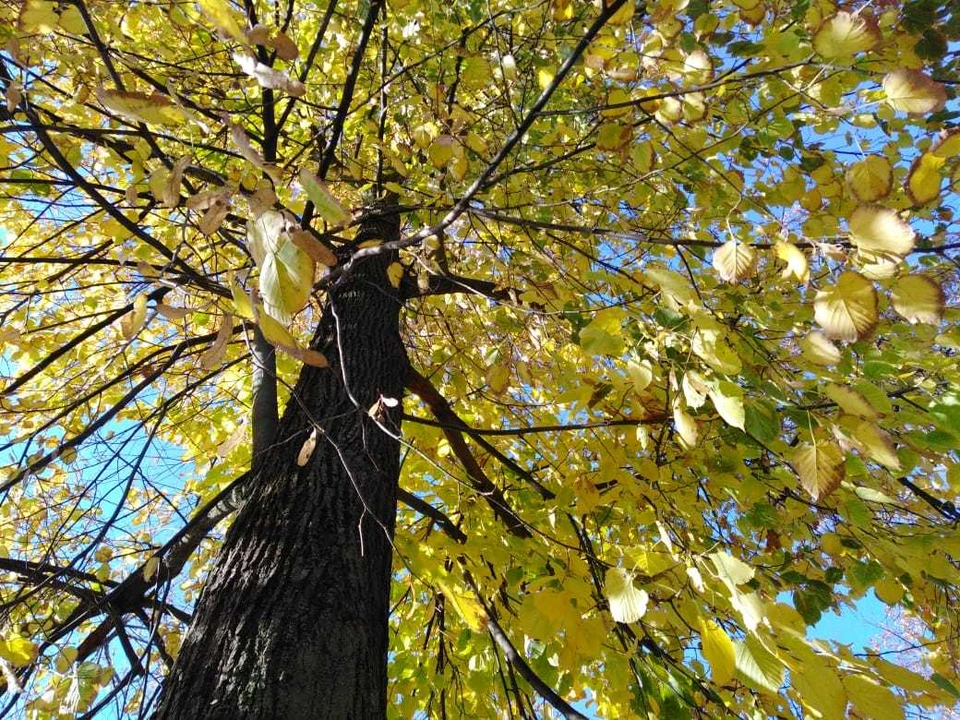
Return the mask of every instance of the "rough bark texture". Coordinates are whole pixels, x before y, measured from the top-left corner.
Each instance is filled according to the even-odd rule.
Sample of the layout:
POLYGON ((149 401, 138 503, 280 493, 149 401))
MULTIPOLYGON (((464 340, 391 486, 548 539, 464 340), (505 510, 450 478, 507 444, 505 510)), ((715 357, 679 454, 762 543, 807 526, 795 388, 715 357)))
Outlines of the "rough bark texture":
MULTIPOLYGON (((399 334, 399 298, 387 279, 386 268, 397 256, 387 253, 361 262, 331 293, 313 344, 330 360, 329 368, 304 367, 279 428, 276 442, 258 467, 249 498, 226 535, 224 546, 204 589, 190 629, 162 695, 156 718, 164 720, 275 718, 376 718, 385 716, 391 555, 399 468, 399 406, 383 407, 376 422, 368 411, 383 397, 401 399, 406 358, 399 334), (305 468, 296 464, 302 445, 318 425, 316 448, 305 468)), ((359 239, 396 239, 399 229, 396 215, 363 225, 359 239)))

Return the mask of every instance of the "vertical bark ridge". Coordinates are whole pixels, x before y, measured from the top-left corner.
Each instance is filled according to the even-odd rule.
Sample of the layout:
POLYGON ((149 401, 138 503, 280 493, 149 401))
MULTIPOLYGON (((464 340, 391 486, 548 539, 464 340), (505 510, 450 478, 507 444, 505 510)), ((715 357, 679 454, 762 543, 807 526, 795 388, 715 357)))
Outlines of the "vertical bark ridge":
MULTIPOLYGON (((386 253, 364 260, 331 291, 313 343, 331 361, 328 368, 304 367, 280 424, 275 441, 258 466, 250 497, 233 523, 198 604, 192 624, 163 693, 155 718, 374 718, 385 716, 389 594, 399 461, 400 406, 381 405, 376 421, 368 411, 383 397, 401 399, 406 359, 399 332, 400 299, 387 278, 387 268, 397 255, 386 253), (319 427, 316 448, 305 468, 296 464, 300 449, 314 427, 319 427)), ((389 240, 399 237, 399 216, 386 215, 362 225, 357 242, 373 238, 389 240)))

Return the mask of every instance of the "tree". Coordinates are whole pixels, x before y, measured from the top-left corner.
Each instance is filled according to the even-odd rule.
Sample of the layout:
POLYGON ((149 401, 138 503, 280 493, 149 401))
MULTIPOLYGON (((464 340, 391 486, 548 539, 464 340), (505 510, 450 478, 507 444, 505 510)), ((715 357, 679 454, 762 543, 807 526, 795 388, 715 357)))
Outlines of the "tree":
POLYGON ((0 657, 6 716, 306 717, 598 715, 604 717, 901 717, 956 703, 958 688, 960 409, 956 194, 960 149, 954 90, 960 77, 955 10, 924 0, 850 7, 829 2, 654 0, 423 3, 407 0, 106 3, 92 0, 21 0, 3 5, 2 255, 2 437, 6 468, 0 484, 0 657), (870 592, 922 625, 924 670, 807 637, 818 618, 870 592))

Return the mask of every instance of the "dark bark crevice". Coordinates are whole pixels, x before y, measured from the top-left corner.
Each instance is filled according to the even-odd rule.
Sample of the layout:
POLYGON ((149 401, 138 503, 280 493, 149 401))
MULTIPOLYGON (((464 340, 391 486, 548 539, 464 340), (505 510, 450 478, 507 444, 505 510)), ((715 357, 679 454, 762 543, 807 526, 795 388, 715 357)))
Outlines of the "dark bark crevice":
MULTIPOLYGON (((249 497, 226 535, 223 548, 205 586, 190 629, 165 688, 155 718, 255 718, 384 717, 386 710, 386 674, 392 543, 397 498, 401 404, 377 403, 382 398, 402 398, 406 359, 399 332, 400 301, 385 272, 397 254, 383 253, 363 260, 331 290, 313 343, 330 361, 329 368, 304 367, 271 446, 264 453, 249 487, 249 497), (302 445, 316 427, 317 444, 306 466, 296 464, 302 445)), ((386 215, 360 228, 362 239, 394 240, 399 236, 398 215, 386 215)))

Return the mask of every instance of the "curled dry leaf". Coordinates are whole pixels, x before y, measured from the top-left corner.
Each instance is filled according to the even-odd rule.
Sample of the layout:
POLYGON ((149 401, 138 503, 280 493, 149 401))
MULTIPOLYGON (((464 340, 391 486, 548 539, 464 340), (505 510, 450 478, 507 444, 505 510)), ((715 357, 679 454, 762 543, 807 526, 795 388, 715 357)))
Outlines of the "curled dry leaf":
POLYGON ((299 52, 297 46, 294 41, 282 32, 278 32, 271 42, 279 59, 289 62, 297 59, 299 52))
POLYGON ((290 231, 290 235, 295 245, 308 254, 315 262, 328 267, 332 267, 336 265, 338 261, 336 254, 329 248, 317 239, 309 231, 301 229, 294 229, 290 231))
POLYGON ((299 80, 292 78, 284 72, 277 70, 259 62, 256 57, 247 51, 237 51, 233 56, 234 60, 244 73, 255 79, 262 88, 282 90, 295 97, 303 96, 306 92, 306 88, 299 80))
POLYGON ((317 443, 318 433, 317 427, 314 427, 301 447, 297 457, 297 464, 300 468, 306 466, 313 454, 317 443))

